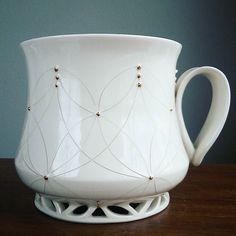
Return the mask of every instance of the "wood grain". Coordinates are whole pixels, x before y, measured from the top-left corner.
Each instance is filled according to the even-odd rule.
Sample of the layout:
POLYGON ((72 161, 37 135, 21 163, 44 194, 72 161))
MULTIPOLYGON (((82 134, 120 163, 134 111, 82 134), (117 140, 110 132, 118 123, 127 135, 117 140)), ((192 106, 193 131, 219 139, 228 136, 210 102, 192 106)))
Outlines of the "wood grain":
POLYGON ((236 165, 209 164, 198 167, 191 167, 184 181, 170 192, 171 202, 169 206, 166 210, 159 214, 143 220, 128 223, 110 224, 95 225, 89 224, 82 224, 66 222, 54 219, 40 212, 33 205, 34 193, 25 186, 19 179, 16 173, 13 159, 0 159, 0 184, 1 188, 0 197, 0 235, 6 236, 9 235, 32 235, 36 236, 57 235, 76 236, 91 235, 95 236, 100 235, 122 236, 121 235, 133 236, 144 235, 152 236, 171 235, 192 236, 199 235, 219 236, 217 235, 232 236, 236 236, 236 165))

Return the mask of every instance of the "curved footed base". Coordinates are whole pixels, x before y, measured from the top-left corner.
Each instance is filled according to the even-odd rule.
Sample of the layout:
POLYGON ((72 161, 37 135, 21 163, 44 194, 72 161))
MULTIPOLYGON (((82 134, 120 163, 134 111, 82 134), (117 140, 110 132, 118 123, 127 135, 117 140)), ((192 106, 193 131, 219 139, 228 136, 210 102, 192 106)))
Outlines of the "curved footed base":
POLYGON ((44 213, 53 217, 59 219, 67 221, 85 223, 114 223, 134 221, 148 217, 158 213, 165 209, 169 203, 169 193, 167 192, 162 194, 154 196, 127 200, 105 201, 84 200, 72 199, 66 199, 38 194, 36 194, 35 199, 35 204, 38 209, 44 213))

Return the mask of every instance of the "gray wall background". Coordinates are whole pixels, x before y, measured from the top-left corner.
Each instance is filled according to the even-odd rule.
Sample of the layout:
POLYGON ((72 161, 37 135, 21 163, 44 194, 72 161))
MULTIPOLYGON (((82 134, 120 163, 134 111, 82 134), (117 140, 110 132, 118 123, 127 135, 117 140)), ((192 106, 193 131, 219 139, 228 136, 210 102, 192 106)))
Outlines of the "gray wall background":
MULTIPOLYGON (((183 44, 183 49, 178 62, 178 76, 187 69, 197 66, 208 65, 217 67, 225 73, 231 86, 232 98, 230 113, 226 124, 220 136, 205 158, 204 162, 236 163, 235 126, 235 104, 236 68, 235 64, 236 44, 236 11, 234 1, 227 0, 223 1, 212 0, 0 0, 0 158, 15 158, 16 150, 20 140, 22 126, 25 113, 27 85, 26 71, 24 59, 18 45, 21 41, 37 37, 60 34, 85 33, 118 33, 148 35, 170 38, 183 44)), ((186 123, 192 139, 194 140, 206 116, 211 100, 211 88, 207 80, 202 77, 191 82, 185 94, 183 104, 186 123)))

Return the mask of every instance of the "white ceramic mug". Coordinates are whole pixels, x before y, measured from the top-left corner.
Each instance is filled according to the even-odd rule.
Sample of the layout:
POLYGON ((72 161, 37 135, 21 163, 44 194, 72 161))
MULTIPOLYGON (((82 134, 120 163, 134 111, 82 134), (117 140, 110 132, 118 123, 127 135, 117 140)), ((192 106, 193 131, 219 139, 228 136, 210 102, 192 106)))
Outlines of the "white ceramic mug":
POLYGON ((18 174, 24 183, 37 192, 35 202, 38 209, 54 217, 71 221, 100 223, 129 221, 143 218, 157 213, 164 209, 169 203, 168 191, 182 181, 188 169, 189 161, 198 166, 207 152, 218 136, 225 122, 228 113, 230 101, 230 90, 226 77, 218 69, 211 67, 202 67, 190 69, 182 75, 176 85, 176 64, 182 45, 172 40, 154 37, 123 35, 66 35, 33 39, 20 43, 26 57, 29 81, 27 113, 21 142, 15 163, 18 174), (212 104, 206 121, 195 143, 190 141, 183 119, 181 106, 184 90, 190 80, 200 74, 206 76, 211 83, 213 90, 212 104), (96 212, 103 211, 100 215, 96 212))

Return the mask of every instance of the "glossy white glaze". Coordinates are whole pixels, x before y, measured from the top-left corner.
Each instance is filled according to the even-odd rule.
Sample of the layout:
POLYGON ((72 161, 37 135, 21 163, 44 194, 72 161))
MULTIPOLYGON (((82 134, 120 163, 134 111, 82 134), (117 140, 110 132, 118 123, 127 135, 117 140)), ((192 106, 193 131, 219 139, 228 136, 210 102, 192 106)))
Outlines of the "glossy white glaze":
MULTIPOLYGON (((175 75, 177 59, 181 50, 181 45, 175 41, 153 37, 122 35, 67 35, 41 38, 25 41, 21 45, 26 57, 29 81, 27 113, 21 142, 15 163, 19 175, 24 183, 37 192, 65 198, 97 200, 105 199, 109 200, 128 199, 155 195, 166 192, 178 184, 185 176, 192 156, 188 156, 186 150, 193 155, 196 151, 193 145, 188 143, 185 127, 182 119, 181 104, 183 91, 188 82, 195 74, 190 75, 186 80, 182 77, 181 81, 185 80, 177 102, 177 114, 175 105, 176 79, 175 75)), ((216 125, 212 127, 208 138, 217 137, 224 124, 228 112, 229 102, 229 88, 226 78, 219 71, 217 76, 211 75, 212 80, 217 77, 215 84, 222 83, 226 102, 219 101, 216 106, 222 105, 224 114, 223 118, 219 118, 217 113, 216 125), (217 127, 217 132, 211 133, 217 127)), ((199 164, 205 153, 200 157, 195 157, 193 163, 199 164)), ((214 141, 202 148, 206 152, 210 147, 214 141)), ((209 68, 204 71, 207 75, 212 73, 209 68)), ((182 87, 180 81, 177 89, 182 87)), ((218 97, 219 89, 215 97, 218 97)))

